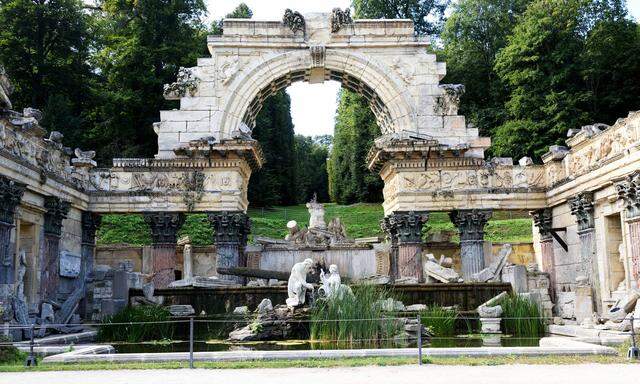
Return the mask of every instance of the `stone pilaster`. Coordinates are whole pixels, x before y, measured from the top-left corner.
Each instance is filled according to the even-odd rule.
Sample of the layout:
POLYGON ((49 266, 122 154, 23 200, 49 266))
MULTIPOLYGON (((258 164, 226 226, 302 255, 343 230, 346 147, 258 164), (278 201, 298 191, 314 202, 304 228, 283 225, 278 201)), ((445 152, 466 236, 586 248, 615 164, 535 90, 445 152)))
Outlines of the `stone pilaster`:
POLYGON ((381 222, 381 228, 390 237, 392 246, 390 253, 390 276, 393 279, 410 277, 414 277, 423 282, 423 270, 421 261, 422 247, 422 229, 424 225, 428 220, 428 213, 424 212, 412 212, 395 212, 385 217, 381 222))
POLYGON ((81 239, 81 254, 82 260, 80 277, 78 283, 84 286, 85 292, 84 298, 80 304, 80 313, 84 314, 85 318, 90 318, 92 310, 89 305, 92 301, 91 293, 93 289, 87 289, 87 286, 92 284, 94 276, 93 274, 95 254, 95 239, 96 231, 99 227, 101 222, 101 216, 95 213, 84 211, 81 216, 81 226, 82 230, 81 239))
POLYGON ((530 213, 534 224, 537 228, 540 236, 541 254, 542 263, 541 268, 542 271, 549 273, 550 281, 550 289, 555 290, 555 276, 554 261, 553 238, 551 233, 552 229, 552 210, 548 208, 532 211, 530 213))
POLYGON ((454 225, 458 228, 460 236, 461 252, 462 275, 465 279, 469 279, 473 274, 479 272, 485 268, 484 247, 484 227, 492 215, 492 210, 486 210, 474 209, 472 210, 459 210, 450 212, 449 216, 454 225))
POLYGON ((581 265, 582 273, 587 277, 592 290, 592 296, 598 312, 601 312, 598 268, 596 259, 594 207, 593 196, 593 192, 584 192, 568 200, 571 212, 576 218, 578 228, 577 232, 579 240, 581 265))
POLYGON ((59 249, 62 230, 62 221, 66 218, 70 208, 70 203, 55 197, 45 196, 44 206, 46 210, 44 217, 44 235, 43 264, 41 268, 41 297, 43 300, 50 299, 56 299, 57 288, 59 281, 59 261, 60 256, 59 249))
MULTIPOLYGON (((246 259, 244 254, 244 250, 251 227, 251 222, 249 217, 243 212, 225 212, 212 212, 208 214, 208 219, 212 226, 214 231, 214 239, 216 247, 218 267, 233 267, 246 266, 246 259)), ((238 276, 226 276, 222 275, 221 279, 231 280, 241 284, 245 279, 238 276)))
POLYGON ((151 280, 154 284, 155 288, 166 288, 171 282, 175 281, 176 251, 177 234, 184 222, 186 216, 182 213, 176 212, 145 212, 144 219, 149 226, 152 233, 152 276, 151 280))
POLYGON ((623 180, 616 183, 615 186, 618 193, 618 197, 623 200, 625 208, 624 211, 624 218, 628 226, 629 236, 628 242, 630 253, 630 278, 640 283, 640 171, 637 171, 628 176, 623 180))
POLYGON ((3 176, 0 176, 0 210, 0 284, 13 284, 14 274, 14 263, 15 259, 11 244, 11 232, 14 226, 14 218, 16 209, 20 203, 26 187, 25 184, 17 183, 3 176))

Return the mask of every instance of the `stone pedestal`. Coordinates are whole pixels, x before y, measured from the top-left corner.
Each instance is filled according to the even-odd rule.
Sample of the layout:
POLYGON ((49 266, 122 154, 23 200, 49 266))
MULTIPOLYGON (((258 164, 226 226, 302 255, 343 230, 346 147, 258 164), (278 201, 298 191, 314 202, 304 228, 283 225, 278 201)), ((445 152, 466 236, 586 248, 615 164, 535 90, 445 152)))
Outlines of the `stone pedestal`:
POLYGON ((45 209, 47 210, 44 216, 44 237, 43 264, 41 270, 41 298, 44 300, 56 300, 57 290, 59 282, 59 261, 60 255, 59 248, 62 230, 62 222, 67 216, 70 207, 70 203, 54 197, 45 197, 45 209))
POLYGON ((501 318, 480 318, 481 328, 481 334, 501 334, 501 318))
POLYGON ((410 278, 414 278, 420 282, 424 280, 421 258, 422 250, 422 229, 424 225, 428 220, 428 213, 424 212, 397 212, 385 217, 381 222, 381 228, 387 233, 391 240, 392 247, 390 253, 390 275, 393 279, 410 278))
POLYGON ((149 212, 144 214, 145 221, 150 226, 152 233, 152 249, 151 247, 152 259, 151 266, 152 272, 152 276, 151 280, 156 288, 167 288, 171 282, 175 281, 176 249, 177 234, 184 222, 185 217, 183 213, 173 212, 149 212))
MULTIPOLYGON (((216 245, 217 255, 217 268, 242 267, 246 266, 246 258, 244 254, 244 250, 250 230, 251 224, 249 217, 243 212, 222 212, 218 213, 209 213, 208 218, 214 230, 214 240, 216 245)), ((245 278, 240 276, 222 275, 220 279, 230 280, 242 285, 245 281, 245 278)))
POLYGON ((581 324, 584 320, 592 318, 594 310, 592 292, 592 288, 589 286, 577 286, 575 292, 575 304, 574 313, 576 320, 577 324, 581 324))
POLYGON ((492 210, 477 210, 459 210, 450 212, 450 219, 458 229, 460 234, 461 254, 462 274, 465 279, 469 279, 474 274, 479 272, 485 268, 484 245, 484 227, 492 214, 492 210))

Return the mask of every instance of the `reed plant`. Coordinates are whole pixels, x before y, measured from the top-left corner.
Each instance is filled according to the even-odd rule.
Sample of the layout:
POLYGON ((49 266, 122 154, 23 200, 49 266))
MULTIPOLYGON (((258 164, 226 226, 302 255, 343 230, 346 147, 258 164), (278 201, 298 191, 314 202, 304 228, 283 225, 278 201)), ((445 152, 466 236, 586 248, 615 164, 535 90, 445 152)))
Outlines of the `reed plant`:
POLYGON ((312 341, 331 341, 339 343, 375 343, 379 341, 388 341, 401 332, 402 327, 401 322, 392 317, 385 317, 380 302, 389 297, 389 290, 368 284, 352 287, 353 295, 347 294, 328 300, 317 300, 311 312, 310 337, 312 341))
POLYGON ((503 331, 516 337, 536 337, 544 335, 545 331, 545 323, 538 304, 528 298, 520 296, 516 294, 512 294, 500 302, 503 309, 502 320, 503 331))
POLYGON ((420 312, 420 316, 423 327, 424 326, 428 329, 433 336, 437 337, 454 336, 455 334, 455 328, 457 316, 457 312, 451 309, 447 309, 439 306, 429 306, 427 309, 420 312))
POLYGON ((145 305, 146 306, 127 307, 114 315, 104 319, 98 330, 98 340, 104 342, 122 341, 131 342, 166 340, 172 339, 175 329, 174 324, 168 323, 162 323, 170 320, 171 315, 168 310, 159 306, 145 305))

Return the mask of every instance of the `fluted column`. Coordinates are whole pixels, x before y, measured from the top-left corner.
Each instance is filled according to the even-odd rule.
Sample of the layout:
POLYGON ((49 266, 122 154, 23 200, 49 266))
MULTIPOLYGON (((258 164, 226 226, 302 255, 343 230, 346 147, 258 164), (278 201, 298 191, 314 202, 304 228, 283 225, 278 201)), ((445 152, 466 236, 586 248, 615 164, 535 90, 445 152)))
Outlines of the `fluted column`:
POLYGON ((596 259, 594 207, 593 196, 593 192, 584 192, 568 200, 571 212, 576 218, 578 228, 577 232, 579 240, 580 252, 581 271, 588 279, 590 285, 595 306, 599 312, 601 312, 600 289, 598 269, 598 264, 596 259))
POLYGON ((629 235, 627 243, 629 244, 629 256, 630 262, 628 274, 626 277, 640 283, 640 171, 637 171, 626 177, 621 181, 615 184, 619 199, 623 200, 625 208, 624 211, 624 219, 626 223, 629 235))
POLYGON ((155 288, 166 288, 171 282, 175 281, 176 251, 177 234, 184 222, 185 218, 184 213, 174 212, 146 212, 144 215, 145 222, 149 225, 152 233, 152 276, 151 280, 154 284, 155 288))
POLYGON ((381 228, 389 236, 392 245, 390 255, 390 277, 393 279, 413 277, 417 278, 420 282, 424 280, 423 271, 421 260, 422 248, 422 229, 424 225, 428 220, 428 213, 424 212, 412 212, 395 212, 385 217, 381 222, 381 228))
POLYGON ((0 213, 0 284, 14 284, 15 258, 11 248, 11 232, 14 226, 14 219, 16 209, 20 203, 26 187, 24 184, 18 183, 3 176, 0 176, 0 213))
MULTIPOLYGON (((228 212, 212 212, 208 214, 208 219, 212 226, 214 231, 214 239, 216 247, 218 268, 237 267, 242 267, 246 266, 246 259, 244 254, 244 250, 251 227, 251 222, 249 217, 243 212, 228 212)), ((234 281, 242 285, 245 281, 244 277, 225 275, 221 275, 221 279, 234 281)))
POLYGON ((470 279, 472 275, 479 272, 485 268, 484 247, 484 227, 492 215, 492 210, 474 210, 458 210, 450 212, 449 216, 454 225, 457 227, 460 235, 461 253, 462 274, 465 279, 470 279))
POLYGON ((55 197, 45 196, 44 206, 47 212, 44 215, 44 237, 43 264, 41 270, 41 298, 44 300, 50 299, 55 301, 59 280, 59 268, 60 256, 59 249, 62 230, 62 221, 66 218, 70 208, 70 203, 55 197))
POLYGON ((530 214, 534 224, 538 229, 540 237, 541 253, 542 262, 541 269, 543 271, 549 273, 550 281, 550 287, 552 291, 555 290, 555 274, 554 261, 553 238, 551 233, 552 227, 552 210, 548 208, 531 211, 530 214))

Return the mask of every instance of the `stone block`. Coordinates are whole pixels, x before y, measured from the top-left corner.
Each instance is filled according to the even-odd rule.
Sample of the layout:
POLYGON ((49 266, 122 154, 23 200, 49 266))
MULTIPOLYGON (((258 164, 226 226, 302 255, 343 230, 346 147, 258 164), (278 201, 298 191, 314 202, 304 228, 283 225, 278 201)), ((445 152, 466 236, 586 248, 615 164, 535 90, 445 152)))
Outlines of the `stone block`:
POLYGON ((505 282, 511 283, 514 292, 519 293, 527 292, 528 288, 527 273, 525 265, 508 265, 503 268, 502 275, 502 281, 505 282))
POLYGON ((590 286, 580 286, 576 288, 575 295, 574 313, 577 323, 580 324, 586 319, 590 319, 594 311, 592 294, 590 286))
POLYGON ((481 326, 481 333, 486 334, 497 334, 501 333, 501 319, 499 318, 480 318, 481 326))
POLYGON ((73 254, 67 251, 63 251, 60 253, 59 266, 59 272, 60 276, 65 277, 74 278, 79 276, 81 268, 81 256, 79 255, 73 254))
POLYGON ((128 274, 126 271, 119 270, 114 272, 113 283, 113 298, 116 299, 128 300, 129 283, 128 274))

